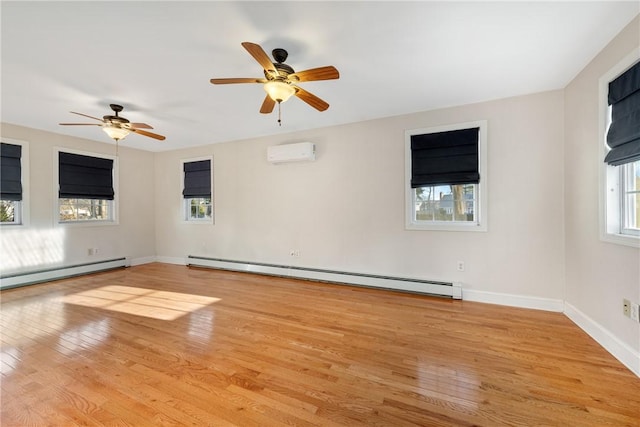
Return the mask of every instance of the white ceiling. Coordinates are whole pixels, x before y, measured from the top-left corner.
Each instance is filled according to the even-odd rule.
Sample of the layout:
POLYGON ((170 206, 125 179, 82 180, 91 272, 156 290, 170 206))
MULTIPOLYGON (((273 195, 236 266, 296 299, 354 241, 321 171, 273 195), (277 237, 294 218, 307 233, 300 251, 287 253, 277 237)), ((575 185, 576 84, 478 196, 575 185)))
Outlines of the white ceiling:
POLYGON ((163 142, 132 134, 121 143, 143 150, 160 151, 335 125, 555 89, 563 88, 640 10, 639 1, 537 2, 295 2, 131 1, 1 2, 1 120, 6 122, 103 142, 111 142, 98 127, 62 127, 58 122, 85 122, 85 118, 68 113, 74 111, 98 117, 111 113, 107 104, 116 103, 126 107, 122 115, 134 122, 146 122, 168 138, 163 142), (258 113, 265 94, 260 84, 211 85, 210 77, 262 77, 262 67, 240 45, 244 40, 260 44, 269 55, 277 46, 289 51, 287 63, 297 71, 333 64, 340 72, 340 80, 300 83, 302 87, 332 104, 326 112, 318 112, 295 97, 282 105, 282 127, 277 126, 277 107, 270 116, 258 113))

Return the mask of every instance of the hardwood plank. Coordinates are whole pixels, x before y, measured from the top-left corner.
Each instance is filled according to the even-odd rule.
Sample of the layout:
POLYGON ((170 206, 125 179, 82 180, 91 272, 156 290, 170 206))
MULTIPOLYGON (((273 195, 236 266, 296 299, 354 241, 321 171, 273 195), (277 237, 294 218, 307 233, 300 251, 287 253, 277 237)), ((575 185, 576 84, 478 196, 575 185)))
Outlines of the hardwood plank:
POLYGON ((145 265, 1 291, 1 426, 89 425, 106 426, 264 426, 287 425, 344 426, 637 426, 640 419, 640 380, 562 314, 443 299, 398 292, 162 264, 145 265))

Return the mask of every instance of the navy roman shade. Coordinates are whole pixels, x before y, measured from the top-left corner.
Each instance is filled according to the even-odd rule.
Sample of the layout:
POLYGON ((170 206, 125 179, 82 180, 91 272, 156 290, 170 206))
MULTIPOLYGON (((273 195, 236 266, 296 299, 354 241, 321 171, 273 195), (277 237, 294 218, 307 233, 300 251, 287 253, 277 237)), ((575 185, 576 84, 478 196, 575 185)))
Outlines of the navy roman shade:
POLYGON ((0 199, 14 201, 22 201, 22 186, 21 177, 22 171, 21 164, 22 146, 13 144, 1 143, 0 146, 0 199))
POLYGON ((184 185, 183 194, 184 198, 211 198, 211 160, 201 160, 203 161, 184 162, 184 185))
POLYGON ((59 198, 70 198, 91 199, 114 200, 113 177, 113 160, 108 159, 62 152, 59 152, 59 198))
POLYGON ((607 135, 607 144, 611 149, 605 157, 605 162, 611 165, 616 166, 640 160, 640 61, 633 66, 609 84, 608 102, 611 107, 611 123, 607 135))
POLYGON ((480 178, 479 169, 479 127, 465 129, 417 135, 411 135, 411 188, 426 186, 445 184, 453 185, 462 184, 479 183, 480 178))

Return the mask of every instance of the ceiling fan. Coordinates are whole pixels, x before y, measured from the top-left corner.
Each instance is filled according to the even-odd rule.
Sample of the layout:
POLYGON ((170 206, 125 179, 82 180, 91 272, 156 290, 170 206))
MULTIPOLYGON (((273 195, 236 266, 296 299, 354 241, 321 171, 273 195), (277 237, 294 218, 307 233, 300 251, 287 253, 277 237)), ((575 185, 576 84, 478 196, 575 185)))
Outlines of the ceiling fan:
MULTIPOLYGON (((288 52, 284 49, 279 48, 273 49, 272 53, 275 63, 271 61, 260 45, 249 42, 243 42, 242 45, 257 62, 264 68, 264 78, 214 78, 209 81, 213 84, 261 83, 267 93, 260 109, 260 113, 267 114, 271 113, 276 103, 281 104, 294 95, 318 111, 324 111, 329 107, 328 103, 298 86, 297 83, 301 82, 338 79, 340 74, 335 67, 331 66, 320 67, 297 72, 291 67, 283 62, 288 58, 288 52)), ((278 123, 282 124, 279 116, 278 123)))
POLYGON ((130 133, 136 133, 159 140, 165 140, 165 136, 150 132, 142 129, 153 129, 152 127, 144 123, 132 123, 127 119, 117 114, 123 110, 122 106, 115 104, 109 104, 115 115, 105 115, 102 119, 73 111, 71 113, 97 120, 102 123, 59 123, 59 125, 69 125, 74 126, 78 125, 91 126, 100 126, 107 135, 116 141, 116 142, 124 138, 130 133))

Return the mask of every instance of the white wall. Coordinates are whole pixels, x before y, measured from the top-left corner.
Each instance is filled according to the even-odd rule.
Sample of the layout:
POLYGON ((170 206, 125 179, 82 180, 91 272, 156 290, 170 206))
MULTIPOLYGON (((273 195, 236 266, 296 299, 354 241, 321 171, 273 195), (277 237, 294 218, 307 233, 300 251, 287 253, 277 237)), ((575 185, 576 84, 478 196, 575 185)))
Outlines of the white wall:
POLYGON ((127 256, 137 259, 155 259, 155 239, 154 184, 155 169, 153 153, 127 148, 125 143, 119 147, 119 224, 103 226, 93 225, 58 225, 54 205, 57 196, 56 179, 54 175, 54 147, 60 147, 98 154, 115 155, 115 145, 98 143, 93 141, 2 123, 0 130, 3 138, 26 141, 29 148, 29 218, 26 226, 2 226, 0 244, 0 271, 4 274, 20 271, 30 271, 60 265, 69 265, 127 256), (99 248, 99 254, 88 256, 87 248, 99 248))
POLYGON ((179 260, 188 255, 200 255, 247 261, 297 265, 301 266, 429 279, 462 281, 468 297, 474 291, 515 294, 559 301, 564 298, 563 157, 563 94, 561 90, 484 103, 290 134, 285 136, 258 138, 157 154, 156 173, 156 234, 158 255, 163 259, 179 260), (404 230, 404 130, 471 121, 488 119, 488 175, 489 191, 489 232, 454 232, 410 231, 404 230), (180 160, 214 154, 215 226, 181 223, 181 203, 180 160), (309 140, 317 145, 317 161, 310 163, 272 165, 266 162, 266 148, 271 145, 309 140), (456 271, 456 260, 465 261, 466 272, 456 271), (290 249, 300 250, 300 258, 289 257, 290 249))
POLYGON ((640 48, 640 18, 636 17, 565 89, 565 172, 566 276, 566 302, 578 310, 586 323, 593 321, 603 329, 601 333, 608 335, 623 352, 628 349, 631 366, 640 376, 640 324, 633 322, 622 314, 622 301, 625 297, 640 303, 640 249, 604 242, 599 239, 599 215, 598 203, 600 189, 598 175, 601 162, 600 147, 603 142, 599 134, 599 79, 633 50, 640 48))

